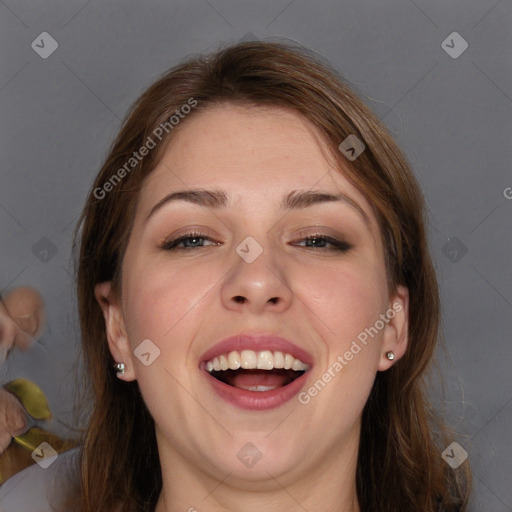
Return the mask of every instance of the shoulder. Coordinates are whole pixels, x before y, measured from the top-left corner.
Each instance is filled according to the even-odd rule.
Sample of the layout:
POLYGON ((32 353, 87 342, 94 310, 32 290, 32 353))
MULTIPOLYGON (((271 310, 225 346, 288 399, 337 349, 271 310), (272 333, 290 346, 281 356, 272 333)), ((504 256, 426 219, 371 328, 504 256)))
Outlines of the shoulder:
POLYGON ((59 501, 65 497, 66 491, 76 484, 78 477, 78 461, 79 447, 75 449, 60 453, 51 465, 45 469, 38 464, 34 464, 13 476, 0 486, 0 511, 5 512, 25 512, 29 510, 33 512, 54 512, 59 511, 59 501))

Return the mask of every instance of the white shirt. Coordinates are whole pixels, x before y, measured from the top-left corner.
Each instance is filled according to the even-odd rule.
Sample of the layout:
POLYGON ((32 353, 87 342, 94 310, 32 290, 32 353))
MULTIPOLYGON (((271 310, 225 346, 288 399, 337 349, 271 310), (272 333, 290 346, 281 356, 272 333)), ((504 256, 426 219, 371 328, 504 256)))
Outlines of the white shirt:
POLYGON ((62 497, 69 482, 77 478, 77 458, 79 447, 59 454, 49 467, 44 469, 36 463, 15 474, 0 486, 0 512, 56 512, 68 512, 59 510, 59 501, 62 497))

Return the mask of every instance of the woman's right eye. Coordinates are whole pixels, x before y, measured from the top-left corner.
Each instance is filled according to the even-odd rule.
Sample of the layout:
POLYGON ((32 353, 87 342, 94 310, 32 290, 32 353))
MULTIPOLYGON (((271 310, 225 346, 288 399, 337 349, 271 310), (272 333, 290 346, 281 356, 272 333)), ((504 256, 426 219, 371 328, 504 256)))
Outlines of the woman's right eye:
POLYGON ((212 246, 213 245, 219 245, 219 243, 214 241, 213 239, 203 234, 196 232, 191 232, 172 240, 165 241, 162 245, 161 248, 168 251, 172 251, 181 250, 188 251, 196 249, 205 246, 200 243, 205 240, 213 242, 212 246), (180 247, 181 243, 183 245, 180 247))

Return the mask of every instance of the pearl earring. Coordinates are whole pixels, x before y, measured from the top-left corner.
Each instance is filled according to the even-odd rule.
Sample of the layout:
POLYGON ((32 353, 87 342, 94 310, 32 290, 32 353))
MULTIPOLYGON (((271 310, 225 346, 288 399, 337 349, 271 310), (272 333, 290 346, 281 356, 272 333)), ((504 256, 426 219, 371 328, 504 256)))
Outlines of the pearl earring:
POLYGON ((391 351, 387 351, 385 355, 388 360, 394 360, 395 356, 393 352, 391 351))
POLYGON ((123 363, 117 363, 113 365, 114 369, 116 370, 118 375, 121 375, 125 374, 126 370, 126 365, 123 363))

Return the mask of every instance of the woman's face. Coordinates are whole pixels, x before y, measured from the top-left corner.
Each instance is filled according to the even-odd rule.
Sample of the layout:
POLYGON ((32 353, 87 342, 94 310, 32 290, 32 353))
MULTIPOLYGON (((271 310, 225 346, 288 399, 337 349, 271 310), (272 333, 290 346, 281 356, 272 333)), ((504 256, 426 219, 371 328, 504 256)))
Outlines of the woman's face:
MULTIPOLYGON (((161 459, 196 468, 220 480, 230 473, 231 478, 255 482, 274 476, 283 484, 320 467, 339 467, 340 455, 355 461, 361 414, 377 372, 386 370, 404 354, 407 340, 407 294, 405 289, 390 297, 387 285, 382 244, 375 214, 365 197, 336 169, 326 161, 312 128, 299 114, 279 109, 248 108, 226 104, 189 117, 176 133, 160 164, 144 182, 123 264, 122 298, 105 309, 110 347, 116 361, 127 364, 124 380, 136 380, 155 423, 161 459), (197 188, 223 195, 225 202, 200 194, 161 202, 168 196, 179 191, 189 194, 197 188), (221 340, 240 334, 254 335, 240 342, 215 348, 221 340), (224 383, 208 372, 209 367, 230 364, 241 369, 215 373, 224 383), (258 344, 254 338, 272 334, 290 341, 290 346, 268 339, 258 344), (290 371, 282 368, 286 352, 292 355, 290 371), (335 195, 340 199, 328 201, 312 193, 335 195), (393 363, 384 356, 390 349, 396 354, 393 363), (261 369, 250 370, 259 360, 261 369)), ((108 286, 100 285, 97 294, 108 295, 108 286)))

